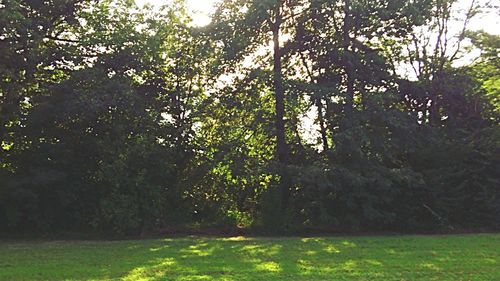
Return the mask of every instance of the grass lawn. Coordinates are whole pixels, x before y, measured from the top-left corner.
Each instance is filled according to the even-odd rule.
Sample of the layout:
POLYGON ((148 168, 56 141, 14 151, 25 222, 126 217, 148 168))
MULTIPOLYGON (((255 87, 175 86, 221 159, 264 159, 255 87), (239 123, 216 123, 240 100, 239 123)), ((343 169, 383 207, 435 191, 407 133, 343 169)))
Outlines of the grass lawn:
POLYGON ((454 280, 483 280, 493 281, 500 280, 500 234, 485 235, 423 237, 419 236, 394 237, 304 238, 192 238, 113 242, 0 242, 0 280, 188 280, 293 280, 313 281, 324 280, 454 280))

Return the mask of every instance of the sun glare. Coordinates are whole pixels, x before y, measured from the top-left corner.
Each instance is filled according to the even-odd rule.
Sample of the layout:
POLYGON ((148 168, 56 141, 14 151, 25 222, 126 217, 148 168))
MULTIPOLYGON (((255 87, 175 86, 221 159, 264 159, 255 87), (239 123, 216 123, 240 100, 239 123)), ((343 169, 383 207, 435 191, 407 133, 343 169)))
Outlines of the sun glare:
MULTIPOLYGON (((187 0, 187 5, 193 19, 193 24, 197 26, 203 26, 208 25, 211 21, 210 14, 215 10, 215 5, 218 0, 187 0)), ((157 7, 168 4, 169 0, 135 0, 138 6, 143 7, 146 3, 157 7)))
MULTIPOLYGON (((215 5, 219 0, 187 0, 187 4, 192 16, 194 25, 199 26, 205 26, 211 22, 210 14, 214 11, 215 5)), ((473 21, 469 23, 469 27, 473 30, 484 30, 492 34, 500 34, 500 20, 493 8, 487 13, 477 17, 473 21)), ((150 4, 156 7, 168 4, 170 0, 135 0, 137 5, 141 7, 146 4, 150 4)), ((470 0, 459 0, 458 5, 459 9, 466 9, 470 4, 470 0)), ((478 0, 481 2, 485 2, 487 0, 478 0)))

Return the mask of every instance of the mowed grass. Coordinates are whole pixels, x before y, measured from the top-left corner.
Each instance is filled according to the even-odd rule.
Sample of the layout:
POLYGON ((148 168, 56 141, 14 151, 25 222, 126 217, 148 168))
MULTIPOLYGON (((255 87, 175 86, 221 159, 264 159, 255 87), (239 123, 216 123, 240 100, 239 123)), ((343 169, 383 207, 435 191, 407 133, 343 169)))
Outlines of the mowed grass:
POLYGON ((0 280, 208 280, 233 280, 237 281, 252 280, 371 280, 486 280, 491 281, 500 280, 500 234, 489 235, 435 236, 316 238, 192 238, 113 242, 0 242, 0 280))

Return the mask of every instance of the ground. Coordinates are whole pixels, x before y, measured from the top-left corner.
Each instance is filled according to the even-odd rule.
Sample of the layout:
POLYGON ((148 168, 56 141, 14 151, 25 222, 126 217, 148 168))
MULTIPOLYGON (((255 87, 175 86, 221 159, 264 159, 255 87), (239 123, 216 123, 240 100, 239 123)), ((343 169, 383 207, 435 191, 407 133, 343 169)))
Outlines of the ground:
POLYGON ((416 236, 309 238, 189 238, 110 242, 0 242, 0 280, 207 280, 232 280, 236 281, 273 280, 311 281, 328 280, 397 280, 484 281, 500 280, 500 234, 483 234, 459 236, 416 236))

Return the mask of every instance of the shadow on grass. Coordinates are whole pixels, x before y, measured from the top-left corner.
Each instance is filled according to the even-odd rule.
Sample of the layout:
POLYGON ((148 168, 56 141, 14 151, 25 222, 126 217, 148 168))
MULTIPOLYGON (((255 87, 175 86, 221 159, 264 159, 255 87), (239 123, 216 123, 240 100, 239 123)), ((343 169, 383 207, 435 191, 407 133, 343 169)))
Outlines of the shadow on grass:
POLYGON ((341 261, 340 257, 335 261, 334 255, 339 255, 343 252, 357 247, 355 243, 346 241, 337 244, 327 243, 320 239, 299 239, 293 240, 261 239, 257 240, 241 238, 229 239, 205 240, 206 239, 191 240, 180 248, 174 247, 177 251, 173 252, 168 247, 158 260, 152 260, 134 269, 124 276, 124 280, 257 280, 301 279, 308 280, 312 278, 323 280, 335 272, 348 272, 356 270, 357 262, 353 260, 341 261), (165 258, 169 253, 173 257, 165 258))
POLYGON ((193 238, 193 239, 172 239, 129 242, 97 242, 25 244, 0 245, 0 280, 185 280, 305 280, 335 280, 349 278, 356 280, 495 280, 498 275, 495 269, 498 264, 498 237, 490 247, 472 252, 463 247, 469 242, 462 239, 408 238, 364 238, 342 239, 315 238, 257 239, 238 238, 216 239, 193 238))

